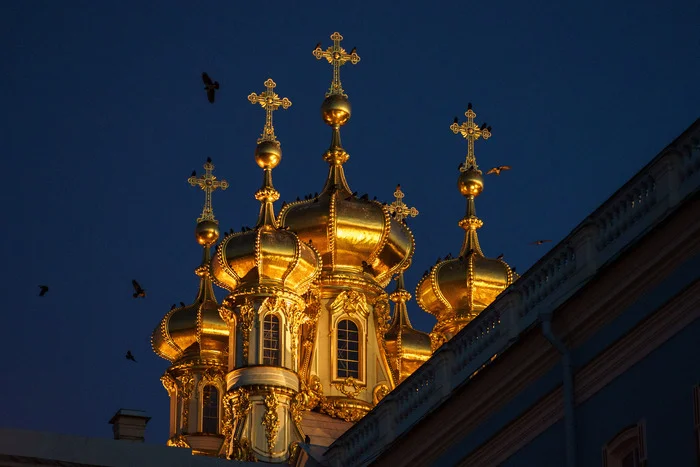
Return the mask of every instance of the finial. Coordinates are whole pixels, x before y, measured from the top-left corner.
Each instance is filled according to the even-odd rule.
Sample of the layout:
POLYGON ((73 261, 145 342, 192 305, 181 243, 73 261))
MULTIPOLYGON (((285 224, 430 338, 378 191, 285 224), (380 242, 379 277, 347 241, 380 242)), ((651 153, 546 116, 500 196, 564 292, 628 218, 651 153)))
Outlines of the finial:
POLYGON ((276 142, 276 138, 272 121, 272 112, 276 111, 281 106, 285 110, 292 105, 291 101, 287 98, 280 98, 274 91, 276 84, 270 77, 264 83, 266 90, 259 95, 253 92, 248 96, 248 100, 253 104, 260 104, 262 108, 266 110, 266 122, 261 137, 256 141, 259 143, 266 141, 276 142))
POLYGON ((248 100, 253 104, 259 103, 266 112, 266 122, 261 136, 257 141, 257 146, 255 152, 256 163, 264 170, 263 183, 260 189, 256 192, 255 198, 262 203, 256 227, 278 228, 274 211, 273 203, 279 199, 279 192, 273 187, 271 173, 281 160, 281 147, 275 136, 272 121, 272 112, 281 107, 286 110, 293 103, 287 98, 281 98, 273 91, 277 84, 269 77, 265 82, 266 90, 259 95, 252 93, 248 96, 248 100))
POLYGON ((219 180, 212 174, 214 167, 209 157, 203 166, 205 170, 205 174, 198 178, 195 176, 188 177, 188 181, 192 187, 198 185, 205 193, 205 204, 201 215, 197 220, 197 222, 210 221, 217 223, 213 211, 211 197, 212 192, 219 188, 225 191, 228 187, 228 182, 225 180, 219 180))
POLYGON ((399 184, 396 189, 394 193, 395 199, 388 207, 388 211, 392 216, 395 219, 400 222, 404 220, 407 216, 415 217, 419 214, 418 210, 414 207, 409 207, 403 202, 404 194, 401 189, 401 185, 399 184))
POLYGON ((356 48, 353 48, 349 54, 339 45, 343 38, 338 32, 334 32, 330 37, 333 42, 333 46, 329 47, 326 51, 322 51, 320 42, 312 52, 317 59, 326 58, 329 63, 333 65, 333 79, 329 91, 324 95, 328 97, 335 94, 343 97, 347 97, 342 88, 339 73, 340 66, 344 65, 348 60, 353 64, 357 64, 360 60, 359 56, 356 52, 356 48))
POLYGON ((465 164, 460 167, 460 171, 464 172, 470 169, 478 170, 474 152, 474 142, 481 137, 485 140, 491 137, 490 127, 487 128, 485 123, 481 128, 474 123, 475 113, 472 109, 472 104, 468 102, 468 110, 464 113, 468 120, 460 125, 456 121, 450 125, 450 129, 456 134, 460 133, 468 142, 468 152, 466 158, 465 164))

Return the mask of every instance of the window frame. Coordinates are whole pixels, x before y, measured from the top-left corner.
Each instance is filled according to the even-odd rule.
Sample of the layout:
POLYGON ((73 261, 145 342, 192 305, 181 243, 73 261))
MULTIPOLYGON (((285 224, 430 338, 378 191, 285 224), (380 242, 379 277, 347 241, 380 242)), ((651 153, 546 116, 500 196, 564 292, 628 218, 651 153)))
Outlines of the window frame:
POLYGON ((622 467, 622 461, 631 453, 638 452, 638 462, 636 467, 645 467, 647 463, 647 459, 645 433, 645 420, 640 420, 637 424, 628 426, 619 431, 610 441, 604 445, 602 450, 603 458, 603 467, 622 467))
POLYGON ((221 434, 221 414, 222 392, 220 386, 210 381, 208 381, 203 384, 202 385, 200 393, 200 403, 199 432, 209 434, 221 434), (217 395, 216 400, 216 430, 212 433, 204 431, 204 417, 205 405, 204 407, 205 400, 204 393, 207 387, 211 387, 215 390, 217 395))
POLYGON ((284 367, 285 365, 285 361, 283 349, 285 344, 284 339, 284 327, 286 324, 283 317, 279 313, 273 312, 268 312, 263 315, 261 320, 260 335, 260 361, 262 365, 284 367), (277 354, 278 360, 276 365, 266 363, 265 360, 265 325, 268 317, 273 317, 277 319, 278 330, 277 331, 277 345, 278 343, 277 354))
POLYGON ((345 313, 335 316, 332 322, 332 330, 331 334, 332 338, 331 349, 331 383, 344 383, 347 377, 339 377, 338 355, 339 327, 340 323, 346 320, 351 322, 357 327, 358 339, 358 378, 352 377, 361 385, 366 385, 366 359, 367 333, 363 322, 355 317, 345 313))

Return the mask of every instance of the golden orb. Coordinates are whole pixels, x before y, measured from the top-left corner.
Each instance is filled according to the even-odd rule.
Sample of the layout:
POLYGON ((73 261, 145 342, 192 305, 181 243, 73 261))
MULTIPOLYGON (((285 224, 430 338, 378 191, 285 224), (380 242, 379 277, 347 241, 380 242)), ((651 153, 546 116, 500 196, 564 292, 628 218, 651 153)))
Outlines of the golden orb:
POLYGON ((218 223, 214 221, 209 220, 205 220, 198 223, 195 229, 195 235, 197 240, 200 245, 207 246, 211 245, 215 243, 219 237, 219 232, 218 223))
POLYGON ((346 97, 339 95, 331 95, 325 99, 321 107, 322 118, 328 125, 333 126, 337 125, 342 126, 348 121, 351 115, 351 105, 346 97))
POLYGON ((470 195, 477 196, 483 191, 483 178, 480 171, 471 168, 461 173, 458 179, 458 187, 463 196, 468 196, 470 195))
POLYGON ((281 147, 278 141, 262 141, 257 146, 255 150, 255 159, 257 164, 264 169, 273 169, 280 163, 282 155, 281 147))

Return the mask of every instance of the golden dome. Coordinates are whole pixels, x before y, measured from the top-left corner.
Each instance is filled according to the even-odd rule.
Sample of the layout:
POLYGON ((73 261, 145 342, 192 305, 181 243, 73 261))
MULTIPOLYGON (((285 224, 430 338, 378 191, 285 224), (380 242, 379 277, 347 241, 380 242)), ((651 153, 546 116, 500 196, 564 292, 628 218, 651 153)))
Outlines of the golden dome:
POLYGON ((416 289, 416 300, 421 308, 437 317, 438 321, 433 331, 437 342, 450 338, 496 299, 498 295, 514 281, 514 274, 508 264, 503 261, 502 257, 491 259, 484 256, 478 241, 477 230, 484 224, 475 214, 475 199, 484 189, 482 173, 478 168, 474 154, 474 142, 480 138, 487 139, 491 136, 490 127, 476 125, 473 120, 476 115, 470 103, 465 114, 467 121, 461 124, 453 123, 449 128, 456 134, 461 134, 468 142, 468 151, 465 163, 460 165, 460 173, 457 184, 461 194, 468 200, 466 214, 459 224, 466 232, 459 257, 455 259, 446 259, 437 263, 419 282, 416 289))
POLYGON ((247 232, 236 233, 228 236, 218 246, 216 256, 211 265, 213 274, 219 285, 230 291, 251 286, 264 286, 292 290, 299 294, 304 294, 320 272, 321 262, 314 248, 304 243, 292 232, 266 226, 259 226, 247 232))
POLYGON ((201 277, 198 295, 192 304, 181 307, 173 307, 165 316, 152 333, 151 344, 155 353, 165 359, 174 362, 183 358, 194 357, 213 357, 219 359, 225 358, 228 344, 228 329, 218 312, 218 304, 215 298, 208 270, 209 254, 209 247, 205 246, 205 253, 203 265, 197 268, 196 273, 201 277))
POLYGON ((324 102, 322 109, 324 119, 333 129, 331 146, 324 154, 324 159, 330 164, 329 174, 321 193, 315 198, 290 203, 283 207, 279 216, 279 223, 296 232, 300 238, 312 244, 321 253, 324 272, 366 273, 384 287, 410 259, 414 250, 414 237, 405 224, 392 218, 386 206, 365 196, 361 198, 351 191, 346 181, 342 164, 350 157, 341 146, 339 128, 350 117, 350 107, 346 97, 332 94, 324 102))
POLYGON ((397 281, 397 289, 388 297, 395 303, 393 319, 389 328, 384 335, 388 359, 397 384, 401 382, 418 368, 423 363, 429 359, 432 354, 431 338, 428 334, 417 330, 412 327, 408 314, 406 303, 411 297, 410 293, 404 289, 403 271, 400 271, 397 281))
POLYGON ((279 194, 274 188, 272 182, 272 169, 278 165, 281 160, 281 147, 275 136, 272 124, 272 112, 281 106, 285 109, 292 105, 288 98, 281 99, 273 90, 276 84, 269 78, 265 83, 267 90, 260 95, 253 93, 248 97, 252 104, 258 103, 266 110, 267 116, 262 136, 258 141, 255 153, 256 162, 263 170, 263 184, 254 197, 262 203, 256 227, 243 232, 228 235, 218 246, 216 256, 211 265, 212 273, 218 284, 225 289, 244 293, 253 290, 263 288, 291 291, 299 295, 304 294, 321 271, 321 259, 313 247, 302 242, 294 232, 280 228, 275 218, 273 203, 279 199, 279 194))

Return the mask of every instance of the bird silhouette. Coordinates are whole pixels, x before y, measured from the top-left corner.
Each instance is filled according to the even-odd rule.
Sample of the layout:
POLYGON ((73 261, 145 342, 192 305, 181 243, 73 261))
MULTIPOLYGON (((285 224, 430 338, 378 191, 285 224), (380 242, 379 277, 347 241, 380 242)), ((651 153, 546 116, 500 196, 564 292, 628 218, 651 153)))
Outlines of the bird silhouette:
POLYGON ((485 129, 490 133, 492 131, 492 127, 490 126, 489 126, 485 129))
POLYGON ((472 104, 473 103, 469 102, 467 108, 468 106, 468 110, 471 110, 472 108, 472 104))
POLYGON ((502 260, 504 258, 504 254, 501 253, 497 258, 497 260, 502 260))
POLYGON ((458 170, 461 170, 464 166, 464 162, 460 162, 458 166, 458 170))
POLYGON ((487 126, 487 123, 483 123, 480 129, 483 130, 485 130, 487 126))
POLYGON ((48 286, 44 285, 39 285, 40 291, 39 296, 42 297, 48 292, 49 288, 48 286))
POLYGON ((316 45, 315 49, 317 49, 321 48, 321 42, 320 42, 316 45))
POLYGON ((457 124, 459 120, 458 117, 454 117, 453 121, 456 125, 457 124))
POLYGON ((356 52, 356 47, 353 47, 350 53, 351 54, 355 54, 356 52))
POLYGON ((502 171, 507 170, 511 170, 511 166, 504 165, 502 166, 494 167, 487 171, 487 175, 490 174, 500 175, 502 171))
POLYGON ((365 200, 365 201, 369 200, 369 195, 366 193, 364 194, 360 197, 361 200, 365 200))
POLYGON ((213 81, 206 72, 202 72, 202 79, 205 85, 205 89, 207 94, 208 101, 213 104, 215 100, 215 92, 219 89, 219 85, 218 81, 213 81))
POLYGON ((212 163, 212 161, 211 157, 207 157, 207 163, 212 163))
POLYGON ((185 303, 181 301, 180 304, 180 306, 184 308, 186 305, 185 303))
POLYGON ((171 311, 177 308, 176 304, 172 304, 170 311, 171 309, 171 311))
POLYGON ((192 177, 196 177, 196 170, 193 170, 191 174, 192 177))
POLYGON ((124 357, 128 360, 134 361, 133 362, 137 363, 137 362, 135 358, 131 352, 129 349, 124 357))
POLYGON ((541 245, 548 242, 550 242, 553 240, 545 239, 543 240, 537 240, 533 242, 529 243, 532 245, 541 245))
POLYGON ((145 298, 146 296, 146 291, 140 285, 136 280, 132 280, 132 284, 135 292, 134 291, 133 297, 136 298, 140 298, 138 297, 145 298))

